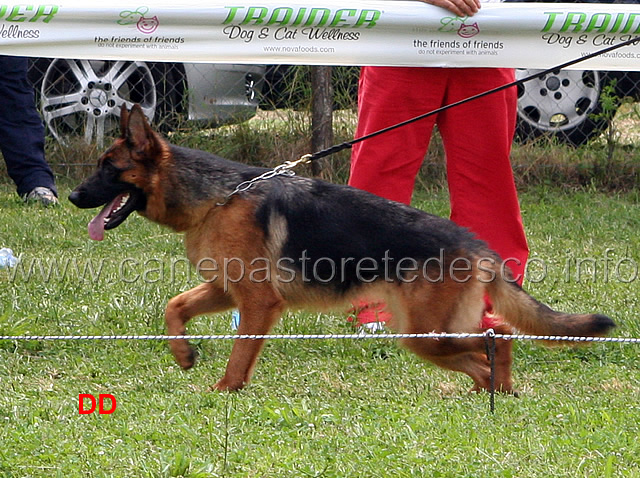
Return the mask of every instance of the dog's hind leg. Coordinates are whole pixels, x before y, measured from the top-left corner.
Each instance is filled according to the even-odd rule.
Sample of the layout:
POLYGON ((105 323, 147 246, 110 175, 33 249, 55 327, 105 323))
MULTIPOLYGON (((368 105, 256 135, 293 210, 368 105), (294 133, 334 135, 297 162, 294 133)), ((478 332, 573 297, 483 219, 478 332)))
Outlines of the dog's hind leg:
MULTIPOLYGON (((472 378, 474 385, 471 391, 491 390, 491 371, 490 364, 485 351, 485 340, 481 338, 466 338, 458 339, 446 338, 444 339, 403 339, 402 344, 422 358, 448 370, 463 372, 472 378)), ((511 374, 511 348, 502 340, 496 340, 494 390, 506 393, 513 393, 511 374)))
MULTIPOLYGON (((194 316, 226 310, 234 306, 233 298, 210 283, 204 283, 173 298, 168 302, 165 314, 168 335, 185 335, 185 324, 194 316)), ((171 339, 168 344, 178 364, 185 369, 189 369, 194 365, 196 357, 195 350, 191 348, 187 340, 181 339, 171 339)))
MULTIPOLYGON (((280 317, 285 309, 285 302, 281 295, 267 283, 255 284, 236 284, 232 293, 236 299, 241 316, 241 320, 238 329, 238 335, 263 335, 268 333, 280 317)), ((224 377, 214 385, 213 389, 223 391, 234 391, 243 388, 250 380, 259 355, 264 345, 265 339, 236 339, 231 352, 224 377)))
MULTIPOLYGON (((424 358, 443 368, 464 373, 471 377, 474 383, 472 392, 491 391, 491 366, 485 350, 481 352, 465 352, 448 355, 425 355, 424 358)), ((495 391, 517 395, 513 388, 511 374, 511 347, 508 341, 496 339, 494 381, 493 386, 495 391)), ((480 346, 487 348, 484 339, 450 339, 461 341, 477 341, 469 346, 480 346), (478 340, 483 340, 482 344, 478 344, 478 340)), ((510 334, 511 330, 506 326, 498 326, 494 329, 497 334, 510 334), (498 330, 504 327, 506 330, 498 330)))
MULTIPOLYGON (((433 285, 431 291, 424 291, 417 300, 415 294, 407 295, 395 307, 399 308, 398 316, 403 317, 399 324, 401 333, 441 333, 478 332, 484 306, 482 291, 479 286, 476 291, 470 284, 449 284, 433 285)), ((421 357, 443 368, 464 373, 470 376, 474 383, 473 391, 491 390, 491 370, 486 351, 486 340, 482 337, 475 338, 440 338, 436 339, 424 338, 407 338, 400 340, 401 344, 421 357)), ((497 340, 495 352, 495 369, 494 384, 495 390, 512 394, 511 367, 511 346, 506 340, 497 340)), ((495 332, 499 334, 511 332, 508 326, 502 325, 494 328, 495 332)))

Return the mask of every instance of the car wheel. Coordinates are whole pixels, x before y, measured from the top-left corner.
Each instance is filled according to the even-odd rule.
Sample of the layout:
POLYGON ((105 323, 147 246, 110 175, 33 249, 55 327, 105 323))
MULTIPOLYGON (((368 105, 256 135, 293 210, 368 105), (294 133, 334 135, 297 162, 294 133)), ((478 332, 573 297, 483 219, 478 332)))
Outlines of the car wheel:
POLYGON ((177 108, 182 102, 175 96, 181 96, 181 83, 171 76, 167 77, 162 66, 136 61, 112 61, 56 59, 49 60, 37 88, 44 121, 50 134, 63 144, 69 136, 82 136, 87 143, 103 144, 105 137, 113 136, 119 132, 120 107, 124 104, 129 108, 135 103, 139 103, 150 122, 162 112, 162 117, 177 108), (173 91, 168 96, 166 91, 173 91))
MULTIPOLYGON (((609 124, 615 112, 610 106, 607 112, 602 107, 603 88, 610 82, 605 72, 585 70, 559 70, 528 81, 518 86, 518 118, 516 132, 516 138, 524 142, 543 135, 551 135, 566 143, 580 145, 601 133, 609 124)), ((522 79, 542 71, 530 69, 516 69, 516 79, 522 79)))

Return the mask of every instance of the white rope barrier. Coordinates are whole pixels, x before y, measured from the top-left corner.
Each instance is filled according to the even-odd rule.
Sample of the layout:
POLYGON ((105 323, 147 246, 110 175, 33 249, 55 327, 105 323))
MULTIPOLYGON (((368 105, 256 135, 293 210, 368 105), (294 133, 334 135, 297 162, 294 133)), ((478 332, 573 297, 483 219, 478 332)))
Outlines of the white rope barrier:
POLYGON ((27 341, 54 341, 77 340, 139 340, 143 341, 164 340, 233 340, 237 339, 254 340, 336 340, 350 339, 354 340, 371 339, 466 339, 492 337, 496 339, 514 340, 549 341, 572 342, 640 344, 640 338, 624 337, 591 337, 515 334, 497 334, 490 329, 483 333, 419 333, 413 334, 391 333, 364 333, 342 334, 229 334, 207 335, 0 335, 0 340, 27 341))

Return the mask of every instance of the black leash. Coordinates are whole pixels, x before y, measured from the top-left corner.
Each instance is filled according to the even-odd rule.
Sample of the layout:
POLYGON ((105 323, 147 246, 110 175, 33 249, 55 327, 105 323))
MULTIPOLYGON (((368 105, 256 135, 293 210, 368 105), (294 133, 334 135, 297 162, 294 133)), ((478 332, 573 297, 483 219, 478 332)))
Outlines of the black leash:
POLYGON ((536 78, 540 78, 550 73, 576 64, 600 55, 634 43, 640 42, 640 35, 621 43, 564 63, 512 82, 450 104, 441 107, 434 110, 363 136, 344 142, 305 156, 305 162, 311 162, 346 149, 350 148, 355 144, 398 128, 437 114, 448 109, 512 87, 517 86, 536 78))

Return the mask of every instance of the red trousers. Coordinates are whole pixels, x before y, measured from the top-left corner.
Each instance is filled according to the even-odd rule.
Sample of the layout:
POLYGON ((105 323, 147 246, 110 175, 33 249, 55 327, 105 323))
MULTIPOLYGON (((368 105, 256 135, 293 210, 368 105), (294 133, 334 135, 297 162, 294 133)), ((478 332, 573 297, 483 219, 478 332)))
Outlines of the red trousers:
MULTIPOLYGON (((416 176, 427 152, 434 124, 438 127, 444 144, 452 221, 468 228, 500 255, 521 284, 529 251, 522 223, 519 205, 510 162, 510 153, 515 127, 517 101, 515 88, 511 88, 452 108, 438 114, 354 145, 351 160, 350 185, 399 202, 410 204, 416 176)), ((513 81, 515 72, 511 69, 457 68, 362 67, 358 97, 358 122, 356 138, 513 81)))

